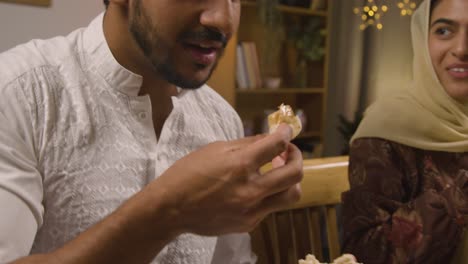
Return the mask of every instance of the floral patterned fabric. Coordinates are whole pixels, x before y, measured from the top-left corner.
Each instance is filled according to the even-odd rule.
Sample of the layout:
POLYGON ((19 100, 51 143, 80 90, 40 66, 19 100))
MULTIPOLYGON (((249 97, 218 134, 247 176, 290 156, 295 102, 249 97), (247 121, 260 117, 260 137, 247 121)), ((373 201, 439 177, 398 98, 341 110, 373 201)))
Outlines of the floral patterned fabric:
POLYGON ((354 254, 359 261, 367 264, 378 263, 449 263, 463 236, 468 215, 468 152, 460 153, 421 150, 390 141, 376 138, 363 138, 354 140, 351 146, 349 172, 350 190, 342 195, 343 202, 344 238, 343 252, 354 254))

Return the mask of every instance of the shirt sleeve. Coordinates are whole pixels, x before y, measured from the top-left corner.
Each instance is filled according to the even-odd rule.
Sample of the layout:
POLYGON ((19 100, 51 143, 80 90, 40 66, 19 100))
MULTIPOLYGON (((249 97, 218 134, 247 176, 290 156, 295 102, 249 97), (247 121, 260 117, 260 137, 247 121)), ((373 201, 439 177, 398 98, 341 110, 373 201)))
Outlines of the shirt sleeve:
POLYGON ((257 258, 251 249, 251 244, 250 237, 248 233, 241 233, 239 234, 232 234, 220 236, 218 237, 213 258, 211 264, 252 264, 256 263, 257 258))
POLYGON ((42 178, 37 165, 37 159, 35 153, 31 119, 28 115, 28 104, 21 95, 21 89, 13 83, 6 88, 0 89, 2 96, 0 100, 0 204, 1 211, 0 224, 0 262, 13 257, 28 255, 38 227, 42 226, 44 208, 42 204, 43 194, 42 178))
POLYGON ((409 166, 419 166, 411 156, 402 157, 401 153, 394 148, 391 142, 377 139, 361 139, 355 141, 351 147, 349 172, 350 190, 343 195, 344 242, 343 249, 344 253, 353 253, 361 263, 448 263, 461 237, 464 224, 457 220, 459 208, 466 206, 466 201, 459 207, 461 195, 457 197, 459 189, 456 185, 443 189, 422 187, 421 175, 417 175, 417 169, 403 169, 409 166), (453 201, 458 200, 458 205, 453 201))
POLYGON ((5 190, 0 189, 0 206, 2 212, 2 216, 0 219, 0 263, 6 263, 27 255, 28 255, 31 249, 38 226, 37 222, 28 206, 17 196, 5 190))

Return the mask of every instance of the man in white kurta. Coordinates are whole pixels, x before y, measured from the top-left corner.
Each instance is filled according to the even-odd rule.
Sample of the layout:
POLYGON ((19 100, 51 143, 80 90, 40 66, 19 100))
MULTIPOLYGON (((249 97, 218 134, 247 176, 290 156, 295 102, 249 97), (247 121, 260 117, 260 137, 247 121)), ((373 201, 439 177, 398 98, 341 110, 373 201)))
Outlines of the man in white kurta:
MULTIPOLYGON (((219 95, 206 85, 198 89, 188 90, 178 89, 178 95, 172 97, 173 109, 163 126, 160 136, 156 137, 151 117, 152 109, 150 98, 146 95, 138 96, 142 81, 142 77, 124 68, 114 58, 106 42, 103 31, 103 15, 99 15, 87 28, 77 30, 67 36, 43 41, 39 40, 29 42, 0 55, 0 184, 0 263, 28 254, 49 252, 61 246, 102 219, 163 172, 177 160, 189 153, 213 141, 242 138, 242 126, 239 118, 233 109, 219 95)), ((221 237, 206 237, 183 233, 165 247, 152 263, 250 263, 254 261, 250 254, 249 240, 247 234, 221 237), (216 249, 223 252, 218 260, 213 258, 216 249)))
POLYGON ((87 28, 78 30, 67 36, 43 41, 38 40, 16 47, 0 55, 0 263, 12 260, 14 264, 148 263, 189 264, 214 263, 251 263, 256 260, 251 253, 248 232, 270 213, 289 206, 299 199, 302 174, 302 158, 300 150, 290 142, 292 135, 291 127, 283 124, 269 135, 242 138, 241 123, 233 109, 217 94, 204 84, 210 77, 229 40, 235 33, 239 24, 241 3, 237 0, 103 0, 108 9, 87 28), (273 167, 267 171, 259 170, 273 159, 273 167))

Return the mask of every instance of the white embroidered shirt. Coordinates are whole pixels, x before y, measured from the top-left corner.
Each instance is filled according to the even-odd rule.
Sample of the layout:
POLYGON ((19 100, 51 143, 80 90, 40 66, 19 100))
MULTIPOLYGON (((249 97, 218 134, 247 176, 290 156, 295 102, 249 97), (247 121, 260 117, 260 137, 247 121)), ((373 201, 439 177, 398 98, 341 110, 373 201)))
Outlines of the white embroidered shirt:
MULTIPOLYGON (((102 219, 186 154, 208 143, 219 140, 231 140, 242 136, 242 125, 236 113, 219 95, 206 85, 196 90, 180 91, 179 95, 172 97, 173 109, 157 139, 153 129, 150 96, 138 96, 143 77, 126 70, 114 59, 105 39, 102 26, 103 18, 102 13, 86 28, 76 30, 66 37, 59 37, 47 40, 36 40, 16 47, 0 55, 0 206, 2 213, 0 220, 0 262, 11 260, 31 253, 48 252, 59 247, 102 219)), ((184 234, 166 246, 152 263, 251 263, 248 235, 235 235, 218 238, 184 234), (213 259, 215 248, 225 252, 218 261, 213 259), (222 246, 223 239, 228 245, 222 246)))

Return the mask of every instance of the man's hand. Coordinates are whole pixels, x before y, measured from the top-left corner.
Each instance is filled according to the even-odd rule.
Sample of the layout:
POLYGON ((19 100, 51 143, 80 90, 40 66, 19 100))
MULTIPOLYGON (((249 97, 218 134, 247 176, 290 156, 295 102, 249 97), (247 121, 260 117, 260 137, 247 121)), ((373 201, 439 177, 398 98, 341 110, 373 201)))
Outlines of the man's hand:
POLYGON ((291 139, 291 129, 286 125, 281 125, 276 132, 270 135, 244 138, 236 141, 212 143, 201 149, 192 153, 178 161, 159 178, 153 184, 166 187, 169 199, 173 204, 172 208, 177 211, 178 219, 177 223, 182 232, 190 232, 205 235, 217 235, 226 233, 250 231, 269 213, 286 207, 300 198, 300 190, 299 183, 302 178, 302 158, 300 150, 288 141, 291 139), (259 168, 274 159, 278 160, 272 169, 262 174, 259 168))
POLYGON ((274 134, 247 138, 235 141, 213 143, 179 160, 162 175, 119 207, 116 211, 57 250, 44 255, 34 255, 20 259, 14 263, 149 263, 161 249, 179 234, 189 232, 204 235, 216 235, 249 231, 269 213, 283 208, 299 199, 300 190, 297 186, 302 178, 302 157, 300 151, 290 143, 291 129, 286 125, 282 125, 274 134), (270 171, 260 173, 260 167, 275 158, 281 163, 274 165, 270 171))

